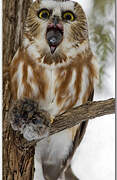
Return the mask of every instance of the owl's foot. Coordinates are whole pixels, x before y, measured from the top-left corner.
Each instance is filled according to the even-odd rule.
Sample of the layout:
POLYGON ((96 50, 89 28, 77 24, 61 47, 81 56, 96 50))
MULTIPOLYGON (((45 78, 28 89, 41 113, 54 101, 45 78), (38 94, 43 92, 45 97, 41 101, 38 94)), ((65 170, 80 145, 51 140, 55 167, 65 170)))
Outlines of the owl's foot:
POLYGON ((34 140, 38 140, 48 136, 49 134, 50 121, 50 117, 49 113, 43 110, 39 110, 38 103, 30 99, 20 99, 22 100, 17 100, 13 105, 10 110, 9 116, 12 128, 15 130, 19 131, 23 134, 24 138, 25 138, 29 141, 34 140))
POLYGON ((55 117, 51 115, 50 118, 50 122, 51 124, 55 121, 54 120, 55 117))

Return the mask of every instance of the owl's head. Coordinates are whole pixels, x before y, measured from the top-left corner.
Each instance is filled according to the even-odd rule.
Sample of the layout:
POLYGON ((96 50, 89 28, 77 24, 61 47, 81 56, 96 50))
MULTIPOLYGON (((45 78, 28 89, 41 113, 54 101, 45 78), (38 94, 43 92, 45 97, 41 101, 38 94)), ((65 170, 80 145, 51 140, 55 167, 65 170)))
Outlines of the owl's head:
POLYGON ((65 51, 66 54, 70 55, 71 51, 74 47, 76 49, 80 48, 81 50, 83 45, 88 43, 88 30, 86 17, 84 12, 80 5, 76 2, 71 1, 59 0, 41 0, 33 3, 28 12, 27 19, 26 18, 24 33, 26 38, 27 36, 31 43, 35 43, 35 45, 39 47, 40 51, 47 54, 47 52, 50 56, 54 56, 60 53, 65 51))

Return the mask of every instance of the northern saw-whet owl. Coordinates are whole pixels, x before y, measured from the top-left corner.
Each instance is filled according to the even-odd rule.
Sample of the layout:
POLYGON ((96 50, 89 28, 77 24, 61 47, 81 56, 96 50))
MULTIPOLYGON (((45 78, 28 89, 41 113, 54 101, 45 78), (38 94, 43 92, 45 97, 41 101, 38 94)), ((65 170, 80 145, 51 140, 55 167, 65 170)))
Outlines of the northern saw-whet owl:
MULTIPOLYGON (((33 3, 29 10, 25 23, 23 38, 21 45, 17 51, 11 63, 10 69, 11 83, 11 91, 14 100, 19 100, 20 106, 24 107, 27 106, 27 113, 30 113, 31 110, 37 108, 35 102, 38 103, 39 108, 49 113, 51 117, 53 117, 66 111, 73 107, 75 107, 87 102, 88 100, 92 100, 94 89, 94 82, 97 77, 97 70, 95 57, 93 55, 89 44, 87 20, 84 12, 81 6, 77 2, 61 0, 41 0, 33 3)), ((42 137, 47 136, 47 138, 37 142, 35 149, 35 154, 34 159, 35 167, 34 180, 74 180, 78 179, 73 173, 71 169, 71 163, 72 157, 84 134, 88 122, 83 122, 76 126, 48 137, 48 123, 40 119, 35 122, 31 120, 31 124, 28 120, 24 121, 28 116, 23 108, 21 112, 26 117, 19 118, 17 121, 14 113, 14 119, 11 124, 14 129, 21 131, 26 139, 29 140, 41 139, 42 137), (36 125, 39 132, 36 131, 36 125)), ((17 104, 12 108, 15 109, 17 104)))

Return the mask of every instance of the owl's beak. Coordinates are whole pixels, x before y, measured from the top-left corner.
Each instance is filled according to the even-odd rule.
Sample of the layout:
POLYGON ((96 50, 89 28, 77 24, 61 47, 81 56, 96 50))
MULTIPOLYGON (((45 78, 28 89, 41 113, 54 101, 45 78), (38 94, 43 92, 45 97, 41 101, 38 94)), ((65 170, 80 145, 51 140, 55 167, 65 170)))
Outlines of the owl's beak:
POLYGON ((53 22, 55 29, 58 23, 59 25, 59 17, 58 16, 54 16, 53 21, 53 22))
POLYGON ((53 54, 58 46, 62 41, 63 37, 63 25, 59 23, 58 19, 56 18, 54 18, 53 21, 53 23, 49 24, 47 28, 46 38, 48 43, 49 44, 51 53, 53 54))

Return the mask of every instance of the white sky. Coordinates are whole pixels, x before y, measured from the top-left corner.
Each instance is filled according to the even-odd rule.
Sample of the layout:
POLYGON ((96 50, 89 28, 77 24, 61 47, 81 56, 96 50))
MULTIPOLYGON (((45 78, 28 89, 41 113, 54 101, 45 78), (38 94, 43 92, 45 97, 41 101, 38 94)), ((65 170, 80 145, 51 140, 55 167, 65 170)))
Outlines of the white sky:
MULTIPOLYGON (((114 180, 115 178, 115 119, 114 115, 108 115, 110 116, 106 116, 93 120, 90 121, 87 130, 87 132, 81 144, 74 157, 73 162, 73 168, 80 179, 81 180, 114 180)), ((106 88, 101 94, 97 93, 96 92, 95 99, 95 100, 106 99, 113 97, 114 97, 115 90, 114 92, 115 86, 115 73, 114 66, 109 66, 107 69, 109 77, 108 75, 104 78, 105 84, 107 84, 108 91, 106 88)), ((1 56, 0 66, 1 70, 0 71, 0 97, 1 101, 0 106, 1 113, 0 120, 1 125, 0 126, 0 133, 1 131, 2 132, 2 56, 1 56)), ((87 15, 90 11, 89 4, 93 5, 92 4, 92 0, 78 0, 78 1, 83 7, 86 13, 87 15)), ((0 139, 0 152, 2 152, 2 133, 1 134, 0 139)), ((1 177, 2 171, 2 163, 0 163, 0 179, 2 179, 2 175, 1 177)), ((0 1, 0 14, 2 17, 2 1, 0 1)), ((0 41, 0 45, 1 55, 2 55, 2 41, 0 41)), ((0 35, 2 39, 2 28, 0 28, 0 35)), ((2 162, 2 153, 0 155, 0 162, 2 162)), ((2 18, 0 18, 0 26, 2 23, 2 18)))

